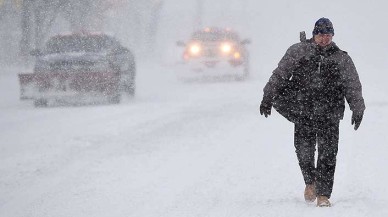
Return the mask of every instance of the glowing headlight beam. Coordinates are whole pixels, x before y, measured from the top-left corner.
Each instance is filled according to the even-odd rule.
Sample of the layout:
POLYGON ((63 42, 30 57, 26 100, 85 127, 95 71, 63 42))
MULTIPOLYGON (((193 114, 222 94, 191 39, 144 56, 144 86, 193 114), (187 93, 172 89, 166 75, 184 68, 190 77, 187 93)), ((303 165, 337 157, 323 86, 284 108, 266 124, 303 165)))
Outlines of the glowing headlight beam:
POLYGON ((231 45, 226 43, 224 44, 222 44, 221 47, 221 51, 224 53, 230 53, 232 49, 231 45))
POLYGON ((191 45, 190 49, 190 53, 194 55, 198 54, 199 53, 201 49, 199 45, 191 45))

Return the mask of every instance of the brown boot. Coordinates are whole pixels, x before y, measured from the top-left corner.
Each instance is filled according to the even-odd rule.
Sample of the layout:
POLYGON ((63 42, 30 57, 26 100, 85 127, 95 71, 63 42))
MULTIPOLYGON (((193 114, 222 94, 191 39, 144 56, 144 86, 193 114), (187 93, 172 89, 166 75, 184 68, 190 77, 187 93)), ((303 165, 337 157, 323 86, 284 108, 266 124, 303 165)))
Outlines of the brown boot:
POLYGON ((304 195, 304 197, 306 202, 314 202, 316 198, 316 195, 315 184, 307 184, 305 188, 304 195))
POLYGON ((328 197, 324 196, 318 196, 317 199, 317 207, 330 207, 331 205, 330 201, 329 201, 328 197))

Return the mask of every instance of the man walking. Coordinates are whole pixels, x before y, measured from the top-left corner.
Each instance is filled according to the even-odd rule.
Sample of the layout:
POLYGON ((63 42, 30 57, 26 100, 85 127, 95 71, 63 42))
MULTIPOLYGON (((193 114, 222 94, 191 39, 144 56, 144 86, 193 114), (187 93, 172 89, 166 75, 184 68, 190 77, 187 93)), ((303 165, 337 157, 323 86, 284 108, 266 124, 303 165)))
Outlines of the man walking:
POLYGON ((314 202, 317 197, 317 206, 322 207, 332 206, 329 200, 332 193, 339 137, 339 121, 344 118, 345 100, 349 103, 350 109, 353 112, 351 122, 355 130, 360 126, 365 108, 364 100, 362 96, 362 88, 357 71, 350 56, 344 51, 340 50, 332 40, 334 33, 332 22, 326 18, 322 18, 315 22, 312 38, 293 45, 286 52, 264 88, 264 93, 259 112, 266 117, 270 116, 272 107, 289 120, 295 123, 294 138, 294 144, 298 160, 306 186, 304 194, 306 202, 314 202), (318 149, 317 161, 315 166, 315 157, 316 145, 318 149))

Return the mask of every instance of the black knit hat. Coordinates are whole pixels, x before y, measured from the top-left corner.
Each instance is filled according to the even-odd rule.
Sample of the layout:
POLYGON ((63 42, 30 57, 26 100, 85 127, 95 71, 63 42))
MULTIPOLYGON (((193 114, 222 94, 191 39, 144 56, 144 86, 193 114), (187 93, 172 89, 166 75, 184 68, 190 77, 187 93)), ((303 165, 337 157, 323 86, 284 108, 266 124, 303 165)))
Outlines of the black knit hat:
POLYGON ((325 17, 321 18, 317 21, 316 21, 313 32, 312 31, 313 35, 316 35, 320 33, 323 34, 330 34, 334 35, 334 30, 332 22, 327 18, 323 18, 325 17))

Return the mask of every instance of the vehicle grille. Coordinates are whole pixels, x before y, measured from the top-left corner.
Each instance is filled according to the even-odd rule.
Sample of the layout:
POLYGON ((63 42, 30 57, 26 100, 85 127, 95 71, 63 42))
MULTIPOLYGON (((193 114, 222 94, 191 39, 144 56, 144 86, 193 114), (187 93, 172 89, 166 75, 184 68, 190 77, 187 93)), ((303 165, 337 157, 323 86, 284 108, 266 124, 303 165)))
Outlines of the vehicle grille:
POLYGON ((204 54, 202 54, 206 57, 214 57, 218 55, 218 51, 215 49, 206 49, 205 51, 204 49, 204 54))

